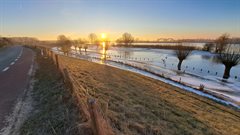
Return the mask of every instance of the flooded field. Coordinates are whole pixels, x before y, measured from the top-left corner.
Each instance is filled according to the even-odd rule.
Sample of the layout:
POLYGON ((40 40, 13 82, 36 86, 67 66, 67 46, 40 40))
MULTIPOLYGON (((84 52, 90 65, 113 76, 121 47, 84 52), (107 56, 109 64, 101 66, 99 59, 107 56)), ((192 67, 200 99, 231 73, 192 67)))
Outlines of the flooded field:
POLYGON ((214 58, 215 54, 208 52, 196 50, 192 52, 190 56, 182 62, 182 70, 180 71, 177 70, 177 66, 178 60, 173 50, 161 49, 132 48, 112 47, 106 52, 106 61, 101 60, 104 56, 104 52, 100 48, 90 47, 86 53, 83 49, 81 52, 78 50, 72 50, 72 54, 74 54, 74 57, 81 57, 98 63, 111 65, 120 68, 130 69, 121 65, 136 67, 142 70, 163 76, 165 78, 172 80, 176 82, 180 82, 183 84, 192 88, 199 89, 202 84, 204 86, 204 90, 213 95, 222 99, 235 103, 239 105, 240 103, 240 65, 233 67, 231 71, 231 77, 227 80, 223 80, 222 78, 224 70, 224 66, 220 63, 215 62, 214 58))
MULTIPOLYGON (((177 66, 178 60, 176 56, 175 55, 173 50, 160 49, 156 49, 134 48, 120 48, 114 47, 116 48, 112 48, 106 53, 114 58, 115 55, 120 59, 135 60, 151 64, 170 69, 177 70, 177 66)), ((215 62, 214 59, 214 54, 210 53, 211 52, 199 51, 193 51, 189 57, 185 60, 184 61, 182 65, 182 70, 196 74, 198 74, 204 76, 208 75, 211 76, 222 77, 223 75, 224 69, 224 65, 220 63, 215 62)), ((231 78, 236 79, 240 79, 240 65, 233 67, 231 71, 231 78)))

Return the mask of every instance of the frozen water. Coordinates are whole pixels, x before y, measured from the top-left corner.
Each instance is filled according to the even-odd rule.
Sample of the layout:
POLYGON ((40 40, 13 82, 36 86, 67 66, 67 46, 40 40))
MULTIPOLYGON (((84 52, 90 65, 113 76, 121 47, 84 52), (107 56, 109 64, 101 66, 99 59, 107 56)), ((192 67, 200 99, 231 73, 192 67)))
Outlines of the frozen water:
MULTIPOLYGON (((72 53, 76 57, 89 60, 95 62, 112 66, 123 69, 128 70, 142 74, 165 82, 184 89, 198 94, 224 103, 239 107, 240 103, 240 65, 239 65, 231 69, 231 77, 227 80, 223 81, 222 78, 224 68, 223 64, 215 63, 211 60, 214 56, 214 54, 208 52, 198 51, 193 51, 188 59, 184 61, 182 67, 182 71, 176 70, 176 66, 179 60, 174 56, 174 52, 172 50, 160 49, 133 48, 122 48, 112 47, 107 53, 107 60, 105 61, 101 60, 102 55, 102 51, 95 48, 90 48, 87 53, 82 52, 81 55, 77 52, 73 50, 72 53), (204 85, 204 92, 198 90, 200 85, 204 85), (163 78, 158 76, 165 76, 163 78), (234 77, 237 76, 237 78, 234 77)), ((53 50, 58 51, 54 47, 53 50)))

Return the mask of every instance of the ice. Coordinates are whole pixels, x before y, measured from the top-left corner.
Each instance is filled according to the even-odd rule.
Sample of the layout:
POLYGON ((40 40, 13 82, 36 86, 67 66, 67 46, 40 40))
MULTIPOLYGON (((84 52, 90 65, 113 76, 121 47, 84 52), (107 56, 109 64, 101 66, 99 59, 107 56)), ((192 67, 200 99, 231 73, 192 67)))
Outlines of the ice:
MULTIPOLYGON (((178 61, 174 54, 173 50, 159 49, 131 48, 119 48, 115 47, 108 50, 107 57, 105 61, 101 59, 102 55, 101 50, 97 50, 96 48, 89 48, 87 53, 84 52, 80 53, 72 49, 70 56, 91 61, 94 62, 111 66, 125 70, 127 70, 141 74, 170 84, 183 89, 214 100, 225 104, 234 106, 240 109, 240 78, 233 78, 238 75, 240 70, 240 66, 232 67, 231 75, 232 77, 227 80, 223 80, 222 77, 224 66, 218 63, 213 63, 210 59, 215 55, 209 52, 197 51, 193 51, 191 56, 183 62, 182 71, 176 70, 176 66, 178 61), (204 85, 204 91, 199 90, 200 85, 204 85)), ((53 47, 53 51, 54 51, 59 53, 59 49, 53 47)))

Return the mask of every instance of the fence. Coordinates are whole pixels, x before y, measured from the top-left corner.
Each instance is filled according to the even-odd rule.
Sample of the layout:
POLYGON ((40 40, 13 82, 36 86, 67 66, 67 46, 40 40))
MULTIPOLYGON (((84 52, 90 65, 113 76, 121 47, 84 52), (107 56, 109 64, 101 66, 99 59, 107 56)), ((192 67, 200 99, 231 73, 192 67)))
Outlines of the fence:
MULTIPOLYGON (((177 70, 177 67, 178 61, 170 61, 170 63, 167 59, 169 58, 166 56, 161 56, 152 58, 144 57, 139 57, 128 55, 111 53, 107 53, 109 54, 106 54, 106 59, 110 61, 120 62, 121 63, 124 61, 133 61, 137 63, 140 62, 142 65, 144 62, 146 67, 152 64, 150 63, 153 62, 157 62, 159 67, 167 69, 176 70, 177 70)), ((224 70, 224 69, 215 71, 217 70, 213 68, 206 69, 205 67, 200 67, 191 65, 187 64, 189 65, 182 64, 182 69, 181 71, 185 73, 189 73, 194 75, 203 76, 207 75, 214 76, 221 78, 223 76, 224 70)), ((233 74, 229 77, 237 81, 240 81, 240 77, 239 74, 233 74)), ((89 55, 85 56, 88 57, 88 60, 93 59, 99 59, 99 57, 89 55)), ((89 51, 89 53, 94 53, 99 55, 103 55, 102 53, 94 51, 89 51)), ((81 54, 80 53, 79 57, 83 57, 85 55, 81 54)), ((77 52, 76 51, 72 51, 75 52, 77 55, 77 52)), ((135 66, 137 65, 135 64, 134 64, 135 66)))
POLYGON ((103 116, 101 112, 102 112, 100 107, 99 107, 96 99, 90 97, 88 93, 88 90, 83 87, 76 79, 71 72, 64 63, 64 62, 61 61, 61 57, 66 57, 55 53, 48 48, 41 47, 37 47, 41 49, 41 54, 45 57, 50 57, 53 61, 62 74, 64 78, 65 83, 72 91, 72 93, 76 98, 78 106, 80 109, 81 115, 83 115, 85 119, 85 125, 90 125, 94 135, 112 135, 114 134, 112 129, 110 125, 107 121, 103 116))
MULTIPOLYGON (((159 57, 155 58, 137 57, 127 57, 120 55, 109 54, 108 56, 109 60, 113 60, 115 59, 115 61, 124 60, 139 62, 144 63, 147 65, 151 64, 150 63, 155 61, 155 59, 159 59, 159 61, 158 63, 162 65, 157 65, 163 68, 176 70, 177 68, 177 62, 175 63, 170 62, 170 64, 166 59, 162 59, 159 57), (112 59, 113 57, 114 59, 112 59)), ((205 75, 209 75, 214 76, 221 77, 223 76, 224 68, 222 71, 218 71, 209 69, 200 68, 195 66, 191 66, 182 64, 182 72, 187 72, 197 74, 201 75, 199 76, 205 75)), ((240 76, 235 74, 236 75, 234 75, 230 77, 236 80, 239 80, 240 78, 240 76)))

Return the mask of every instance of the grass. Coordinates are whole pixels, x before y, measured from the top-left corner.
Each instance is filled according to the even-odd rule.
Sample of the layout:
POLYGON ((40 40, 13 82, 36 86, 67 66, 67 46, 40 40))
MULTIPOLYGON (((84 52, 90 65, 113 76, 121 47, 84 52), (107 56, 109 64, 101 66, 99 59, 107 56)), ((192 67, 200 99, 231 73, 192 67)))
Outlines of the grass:
POLYGON ((110 123, 115 133, 120 135, 123 134, 154 135, 189 134, 203 135, 210 134, 223 134, 227 135, 240 133, 240 114, 239 110, 235 110, 232 108, 222 105, 211 100, 183 90, 165 83, 134 73, 103 65, 81 60, 61 56, 60 59, 67 67, 71 72, 73 78, 87 90, 91 96, 97 99, 104 113, 104 115, 110 123))
POLYGON ((38 67, 35 74, 35 81, 34 86, 32 91, 33 105, 33 109, 28 118, 21 127, 20 134, 24 135, 28 134, 29 135, 67 135, 72 134, 70 135, 78 134, 86 132, 92 132, 88 129, 83 129, 79 128, 79 124, 84 122, 79 112, 79 108, 76 105, 74 98, 69 89, 64 83, 63 78, 50 58, 45 57, 41 56, 39 50, 36 50, 37 52, 36 60, 38 67))

